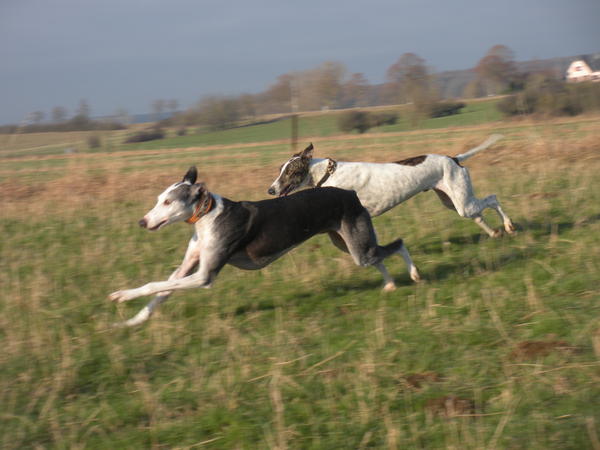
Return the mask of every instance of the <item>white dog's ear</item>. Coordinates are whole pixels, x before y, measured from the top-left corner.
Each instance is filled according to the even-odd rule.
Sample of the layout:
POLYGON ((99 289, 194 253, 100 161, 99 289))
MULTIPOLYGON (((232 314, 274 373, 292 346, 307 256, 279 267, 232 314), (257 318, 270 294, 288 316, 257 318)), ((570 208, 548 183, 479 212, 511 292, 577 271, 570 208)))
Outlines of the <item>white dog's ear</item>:
POLYGON ((312 143, 311 142, 307 148, 306 148, 301 152, 296 153, 291 156, 294 157, 299 157, 297 156, 307 159, 311 159, 312 157, 312 153, 314 148, 312 143))
POLYGON ((206 186, 203 182, 195 184, 194 183, 191 187, 190 192, 190 200, 193 201, 197 201, 206 191, 206 186))
POLYGON ((182 182, 186 182, 192 185, 196 182, 197 178, 197 169, 195 166, 191 166, 186 173, 183 178, 182 182))
POLYGON ((312 157, 313 152, 314 148, 312 143, 310 143, 308 147, 302 151, 304 152, 301 153, 301 157, 307 159, 311 159, 312 157))

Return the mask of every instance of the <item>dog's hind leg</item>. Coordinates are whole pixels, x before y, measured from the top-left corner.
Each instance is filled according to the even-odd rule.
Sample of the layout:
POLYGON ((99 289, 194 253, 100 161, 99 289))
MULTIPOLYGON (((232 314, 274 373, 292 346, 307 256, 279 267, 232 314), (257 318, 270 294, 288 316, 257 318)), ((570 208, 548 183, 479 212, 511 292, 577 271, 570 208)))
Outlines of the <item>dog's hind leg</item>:
POLYGON ((485 207, 491 208, 495 210, 501 219, 505 230, 509 234, 513 234, 516 230, 514 225, 512 221, 508 215, 504 212, 499 203, 497 199, 496 195, 491 195, 482 200, 484 201, 485 207))
POLYGON ((399 251, 406 264, 408 268, 411 279, 415 282, 421 281, 420 275, 417 268, 412 260, 407 248, 403 243, 399 251))
POLYGON ((491 237, 498 237, 502 234, 501 231, 492 229, 483 219, 482 214, 485 208, 494 208, 501 218, 505 229, 509 233, 514 232, 514 226, 509 218, 501 208, 495 195, 491 195, 482 199, 476 198, 473 189, 469 173, 467 169, 459 166, 452 160, 448 160, 444 169, 444 178, 435 186, 434 190, 444 205, 451 209, 454 209, 461 217, 470 218, 491 237))
POLYGON ((363 266, 374 265, 382 274, 386 283, 385 290, 393 290, 393 285, 388 283, 393 281, 383 264, 383 260, 394 253, 400 253, 408 267, 410 276, 413 281, 419 281, 420 277, 418 271, 401 239, 384 246, 377 245, 377 240, 370 217, 366 211, 350 221, 344 219, 339 233, 357 265, 363 266))
MULTIPOLYGON (((382 275, 384 280, 384 284, 383 291, 389 292, 395 290, 396 286, 394 280, 389 273, 382 261, 374 265, 380 272, 382 275)), ((339 249, 346 253, 350 253, 350 252, 343 238, 336 232, 330 231, 328 234, 332 243, 339 249)))

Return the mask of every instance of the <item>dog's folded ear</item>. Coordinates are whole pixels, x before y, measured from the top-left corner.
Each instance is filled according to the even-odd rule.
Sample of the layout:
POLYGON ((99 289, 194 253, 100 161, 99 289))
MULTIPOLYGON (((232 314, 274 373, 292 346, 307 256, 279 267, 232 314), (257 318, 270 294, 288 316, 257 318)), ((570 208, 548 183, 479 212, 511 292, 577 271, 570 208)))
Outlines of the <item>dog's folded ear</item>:
POLYGON ((200 182, 202 183, 193 184, 190 189, 190 199, 193 203, 194 202, 201 198, 203 194, 207 191, 205 183, 200 182))
POLYGON ((186 173, 183 178, 182 182, 186 182, 192 185, 196 182, 197 178, 197 169, 195 166, 191 166, 186 173))

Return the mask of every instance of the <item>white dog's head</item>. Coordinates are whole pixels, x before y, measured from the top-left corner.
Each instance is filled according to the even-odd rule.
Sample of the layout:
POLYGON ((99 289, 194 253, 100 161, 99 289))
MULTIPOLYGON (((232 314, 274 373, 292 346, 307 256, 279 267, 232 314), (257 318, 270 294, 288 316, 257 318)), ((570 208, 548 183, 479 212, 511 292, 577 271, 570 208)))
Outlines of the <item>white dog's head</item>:
POLYGON ((306 185, 309 180, 309 171, 313 150, 313 146, 311 143, 304 151, 295 154, 280 167, 280 172, 277 178, 268 189, 268 194, 280 196, 284 196, 306 185))
POLYGON ((158 196, 156 205, 139 221, 139 225, 151 231, 157 230, 169 224, 188 220, 192 217, 197 206, 204 203, 210 199, 210 193, 207 191, 204 183, 196 183, 197 175, 197 168, 191 166, 181 181, 170 186, 158 196))

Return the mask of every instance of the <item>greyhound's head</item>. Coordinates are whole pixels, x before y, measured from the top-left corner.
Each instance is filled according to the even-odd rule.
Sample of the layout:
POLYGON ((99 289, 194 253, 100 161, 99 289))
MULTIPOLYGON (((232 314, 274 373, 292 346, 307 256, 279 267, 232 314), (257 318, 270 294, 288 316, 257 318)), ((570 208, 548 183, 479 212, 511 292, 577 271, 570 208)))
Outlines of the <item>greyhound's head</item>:
POLYGON ((194 216, 196 207, 210 201, 210 194, 203 183, 196 183, 197 175, 197 171, 196 167, 190 167, 181 182, 174 183, 158 196, 156 205, 138 222, 140 226, 149 230, 154 231, 172 223, 188 220, 194 216))
POLYGON ((295 154, 286 162, 280 168, 280 172, 277 178, 272 184, 268 190, 268 194, 280 196, 284 196, 306 185, 309 180, 309 172, 310 162, 312 158, 313 146, 311 143, 304 151, 295 154))

